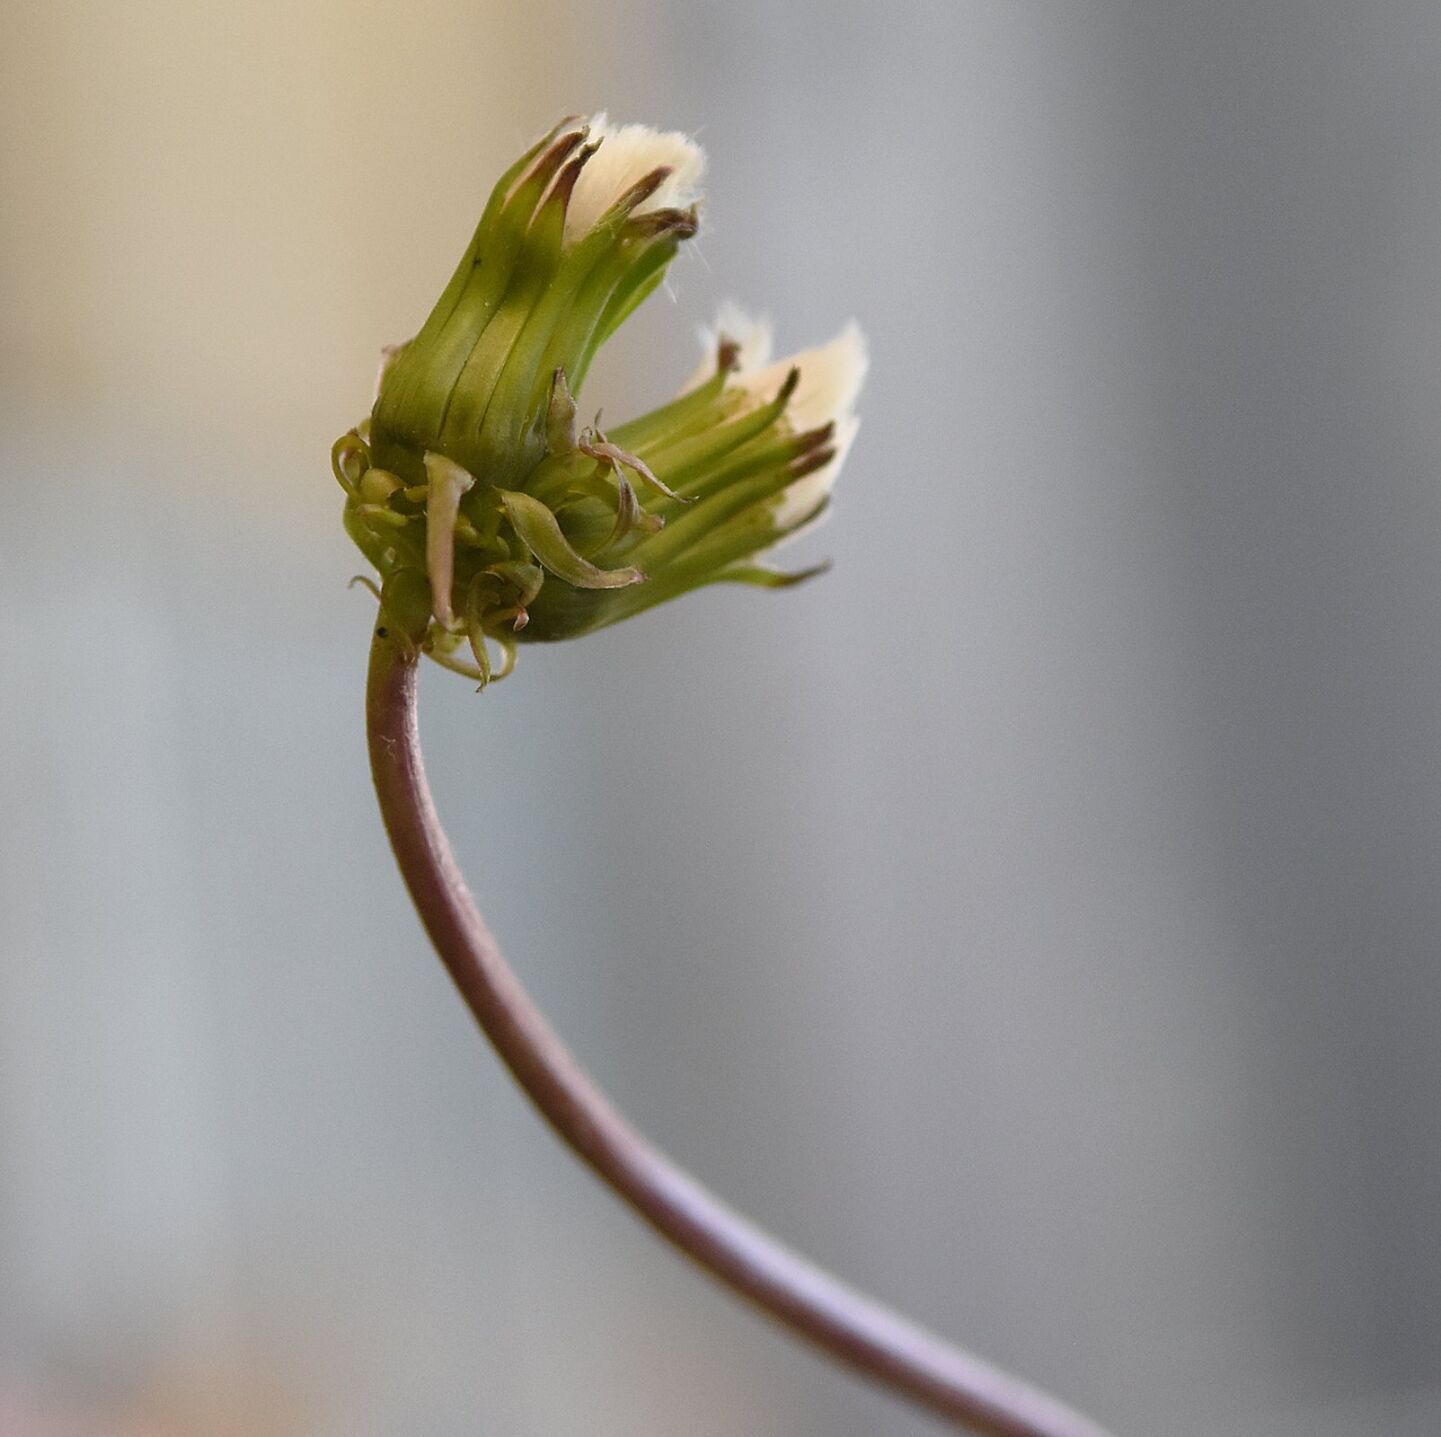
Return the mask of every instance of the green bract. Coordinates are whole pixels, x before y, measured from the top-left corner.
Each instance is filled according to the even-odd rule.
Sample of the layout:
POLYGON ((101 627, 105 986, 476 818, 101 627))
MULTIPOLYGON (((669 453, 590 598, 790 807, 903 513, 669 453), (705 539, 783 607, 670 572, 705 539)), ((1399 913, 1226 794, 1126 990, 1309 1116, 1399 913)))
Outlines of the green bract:
POLYGON ((732 311, 708 337, 709 359, 674 401, 609 433, 577 424, 576 398, 596 351, 661 280, 680 244, 696 233, 701 152, 687 138, 634 126, 612 127, 601 115, 588 122, 565 122, 516 162, 496 186, 466 253, 418 336, 385 351, 372 416, 336 442, 332 465, 344 489, 346 530, 380 575, 382 601, 433 658, 482 682, 510 671, 517 641, 567 638, 589 632, 707 583, 729 580, 778 587, 819 571, 785 574, 757 563, 757 558, 819 517, 857 424, 851 412, 865 369, 863 343, 854 325, 830 344, 771 365, 767 328, 732 311))

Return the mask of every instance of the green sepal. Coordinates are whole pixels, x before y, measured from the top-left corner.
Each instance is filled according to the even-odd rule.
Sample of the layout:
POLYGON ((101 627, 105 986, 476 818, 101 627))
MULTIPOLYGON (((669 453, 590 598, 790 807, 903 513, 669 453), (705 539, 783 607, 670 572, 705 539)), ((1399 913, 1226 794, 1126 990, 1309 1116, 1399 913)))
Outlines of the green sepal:
POLYGON ((666 528, 637 546, 635 553, 637 561, 657 569, 663 564, 675 564, 687 550, 711 537, 724 525, 752 509, 763 519, 770 509, 766 501, 772 500, 799 477, 792 465, 748 477, 702 499, 669 522, 666 528))
POLYGON ((608 271, 599 278, 596 294, 587 296, 591 304, 584 331, 573 343, 575 355, 572 361, 577 388, 583 384, 595 356, 625 320, 659 287, 680 243, 675 234, 626 241, 621 250, 622 261, 617 271, 608 271))
POLYGON ((832 565, 829 559, 797 572, 777 570, 761 564, 736 564, 714 575, 707 583, 736 583, 769 589, 788 588, 804 583, 829 571, 832 565))
POLYGON ((748 564, 815 524, 829 508, 830 499, 828 494, 797 521, 783 529, 777 529, 773 519, 774 496, 756 503, 717 526, 714 530, 689 548, 670 568, 685 587, 695 587, 736 566, 748 564))
POLYGON ((548 202, 540 207, 526 235, 524 248, 515 263, 513 276, 500 302, 474 344, 454 384, 441 428, 441 446, 474 471, 490 474, 514 469, 518 458, 514 445, 504 451, 498 448, 486 430, 497 383, 535 307, 540 304, 561 263, 564 207, 548 202))
POLYGON ((343 512, 342 521, 347 534, 366 558, 378 572, 384 573, 387 567, 385 556, 390 546, 381 539, 354 505, 347 504, 343 512))
POLYGON ((369 447, 354 428, 335 441, 331 453, 332 470, 337 480, 351 497, 358 497, 359 485, 372 460, 369 447))
MULTIPOLYGON (((632 211, 652 195, 669 172, 660 167, 646 174, 619 197, 581 238, 564 246, 562 259, 542 295, 532 307, 494 383, 493 395, 483 421, 485 445, 503 452, 514 446, 535 418, 533 411, 547 382, 556 369, 576 369, 577 353, 565 343, 575 316, 589 329, 588 312, 600 313, 604 297, 616 285, 609 261, 618 250, 624 253, 623 235, 632 211), (604 294, 592 298, 591 275, 600 276, 604 294)), ((536 222, 555 209, 564 221, 571 189, 598 146, 585 146, 562 174, 536 222)))
POLYGON ((571 116, 561 121, 519 158, 501 177, 494 187, 468 248, 418 337, 424 340, 432 340, 448 321, 465 289, 472 269, 478 262, 484 241, 494 226, 500 212, 524 174, 549 148, 566 127, 577 124, 581 117, 571 116))
POLYGON ((480 341, 506 296, 534 214, 553 176, 585 136, 579 129, 542 142, 509 172, 495 188, 470 245, 426 324, 388 372, 373 413, 378 439, 393 439, 418 450, 437 446, 453 397, 480 341))
POLYGON ((550 396, 547 409, 546 434, 548 453, 554 457, 574 453, 577 447, 576 405, 563 368, 557 366, 552 373, 550 396))
POLYGON ((574 587, 593 590, 614 589, 640 582, 646 577, 640 569, 632 567, 610 570, 600 569, 577 552, 563 534, 554 513, 544 504, 528 495, 514 491, 500 490, 497 495, 520 540, 546 569, 574 587))
POLYGON ((630 469, 644 486, 670 500, 684 503, 684 499, 658 478, 642 458, 616 445, 597 432, 595 439, 578 446, 583 453, 610 467, 620 479, 622 467, 630 469))
POLYGON ((617 472, 617 497, 615 523, 610 533, 597 552, 603 553, 609 551, 637 529, 646 534, 657 533, 664 524, 663 518, 646 511, 639 501, 633 487, 623 475, 617 472))
POLYGON ((467 638, 472 653, 476 660, 477 669, 480 675, 479 687, 482 691, 492 680, 492 666, 484 633, 478 625, 470 625, 467 631, 467 638))
POLYGON ((649 242, 643 254, 612 293, 583 351, 578 371, 583 377, 597 352, 626 320, 663 281, 665 273, 679 246, 679 236, 667 235, 649 242))
MULTIPOLYGON (((688 505, 701 502, 736 484, 765 473, 791 472, 794 481, 796 468, 811 462, 811 457, 827 451, 834 437, 834 426, 828 424, 798 435, 781 424, 737 446, 721 457, 714 467, 692 474, 685 486, 683 499, 688 505)), ((674 506, 664 506, 668 512, 674 512, 674 506)))
POLYGON ((516 602, 522 607, 528 605, 540 591, 544 581, 544 574, 539 566, 523 560, 504 560, 489 566, 483 573, 494 576, 503 583, 511 585, 516 592, 516 602))
POLYGON ((382 586, 382 609, 414 643, 421 643, 428 630, 432 609, 432 595, 429 580, 424 573, 414 569, 404 568, 396 571, 387 577, 382 586))
POLYGON ((664 470, 672 487, 684 494, 687 483, 703 476, 710 467, 745 444, 767 432, 783 415, 799 381, 799 370, 792 368, 774 398, 767 403, 745 411, 715 427, 658 446, 647 458, 656 468, 664 470))
POLYGON ((648 459, 659 447, 713 426, 729 416, 743 399, 739 391, 724 394, 729 371, 721 370, 709 379, 648 413, 626 422, 610 432, 614 442, 648 459))

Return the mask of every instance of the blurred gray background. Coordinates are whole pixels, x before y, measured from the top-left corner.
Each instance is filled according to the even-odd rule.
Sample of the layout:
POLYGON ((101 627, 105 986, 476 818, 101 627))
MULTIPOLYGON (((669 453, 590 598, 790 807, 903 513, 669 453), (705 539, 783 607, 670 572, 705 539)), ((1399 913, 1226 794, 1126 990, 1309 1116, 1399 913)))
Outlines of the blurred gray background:
POLYGON ((367 406, 378 346, 411 333, 450 272, 494 177, 522 143, 563 113, 594 108, 699 133, 713 165, 704 238, 610 353, 591 390, 613 416, 662 398, 694 364, 694 331, 727 296, 770 311, 786 349, 824 339, 854 312, 872 337, 873 372, 833 520, 800 557, 834 556, 832 575, 790 596, 714 590, 577 645, 525 652, 518 676, 483 697, 435 670, 425 676, 425 733, 439 798, 476 889, 518 968, 586 1062, 644 1128, 737 1204, 849 1278, 1088 1408, 1126 1437, 1418 1437, 1441 1430, 1441 481, 1441 9, 1429 0, 894 4, 267 0, 219 9, 166 0, 8 0, 0 16, 0 615, 0 1431, 7 1437, 391 1437, 917 1437, 941 1428, 805 1353, 664 1251, 544 1133, 477 1037, 425 946, 386 853, 365 770, 359 705, 369 622, 326 451, 367 406))

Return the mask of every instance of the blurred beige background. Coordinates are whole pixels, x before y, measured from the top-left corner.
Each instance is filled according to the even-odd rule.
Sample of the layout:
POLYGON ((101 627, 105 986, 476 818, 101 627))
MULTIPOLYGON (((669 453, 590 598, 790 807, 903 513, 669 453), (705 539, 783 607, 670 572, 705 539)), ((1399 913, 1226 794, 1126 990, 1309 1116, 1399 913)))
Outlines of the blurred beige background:
POLYGON ((818 340, 855 312, 872 336, 874 373, 832 524, 807 545, 837 569, 796 595, 712 592, 576 646, 526 653, 517 678, 482 698, 437 672, 425 686, 427 740, 442 806, 496 929, 564 1033, 640 1124, 738 1204, 850 1278, 1089 1408, 1127 1437, 1420 1437, 1441 1428, 1441 1055, 1441 621, 1441 12, 1425 0, 846 4, 640 0, 199 5, 7 2, 0 12, 0 666, 0 1434, 305 1434, 309 1437, 907 1437, 939 1429, 802 1352, 661 1250, 543 1133, 472 1031, 426 949, 387 860, 365 773, 358 706, 369 619, 325 456, 367 405, 377 351, 423 319, 505 161, 560 114, 594 109, 698 132, 712 157, 705 236, 610 353, 592 388, 614 415, 661 398, 692 366, 695 329, 730 295, 770 311, 789 348, 818 340))

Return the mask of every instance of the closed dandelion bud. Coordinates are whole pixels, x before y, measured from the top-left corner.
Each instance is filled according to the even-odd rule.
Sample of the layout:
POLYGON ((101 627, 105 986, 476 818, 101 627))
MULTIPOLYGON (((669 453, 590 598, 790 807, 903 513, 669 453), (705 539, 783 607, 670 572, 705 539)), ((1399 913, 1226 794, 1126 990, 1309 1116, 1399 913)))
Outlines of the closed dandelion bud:
POLYGON ((759 560, 820 517, 857 424, 852 410, 865 370, 864 345, 854 325, 829 344, 773 364, 768 327, 730 310, 706 337, 707 359, 674 401, 613 431, 579 424, 576 400, 596 352, 662 279, 680 244, 695 235, 702 154, 688 138, 597 118, 561 123, 503 175, 449 284, 414 340, 384 350, 371 417, 336 442, 332 468, 346 492, 346 529, 380 575, 382 600, 394 620, 437 660, 484 683, 511 671, 518 642, 567 638, 595 630, 700 586, 721 580, 782 587, 819 570, 782 574, 759 560))

